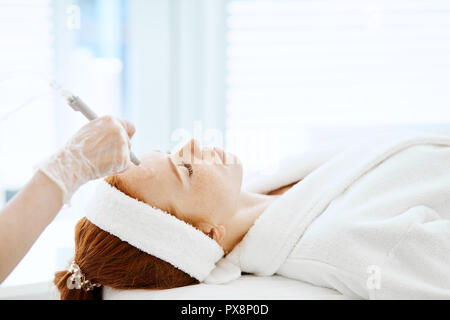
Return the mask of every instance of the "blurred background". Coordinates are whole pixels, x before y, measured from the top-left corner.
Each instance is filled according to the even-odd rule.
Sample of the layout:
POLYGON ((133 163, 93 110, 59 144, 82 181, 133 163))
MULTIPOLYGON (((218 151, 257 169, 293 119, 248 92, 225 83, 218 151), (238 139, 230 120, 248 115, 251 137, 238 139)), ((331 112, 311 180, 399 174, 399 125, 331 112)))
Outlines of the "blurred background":
MULTIPOLYGON (((172 151, 192 136, 206 145, 215 144, 240 156, 247 176, 277 162, 277 158, 304 151, 319 144, 346 144, 372 134, 401 129, 424 130, 450 133, 450 1, 443 0, 159 0, 0 0, 0 208, 16 193, 33 174, 35 164, 61 147, 86 121, 81 115, 73 112, 48 86, 49 79, 53 79, 86 101, 97 113, 118 115, 131 121, 138 127, 132 148, 138 155, 154 149, 172 151)), ((1 286, 6 287, 48 281, 56 270, 66 268, 73 255, 73 227, 83 213, 83 203, 93 187, 89 183, 75 195, 71 206, 64 209, 46 230, 17 268, 1 286)))

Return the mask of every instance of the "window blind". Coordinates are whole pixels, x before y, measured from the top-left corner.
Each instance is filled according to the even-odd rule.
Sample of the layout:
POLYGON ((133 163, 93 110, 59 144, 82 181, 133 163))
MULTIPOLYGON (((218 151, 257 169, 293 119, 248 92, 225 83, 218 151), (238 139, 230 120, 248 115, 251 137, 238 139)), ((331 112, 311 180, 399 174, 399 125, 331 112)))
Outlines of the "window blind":
POLYGON ((450 123, 450 117, 450 2, 442 0, 376 0, 368 1, 354 0, 278 1, 254 0, 250 1, 230 1, 228 6, 227 39, 227 130, 238 132, 268 132, 272 129, 279 134, 282 149, 287 149, 295 137, 302 136, 304 128, 311 126, 331 126, 413 124, 450 123))
POLYGON ((52 11, 50 0, 0 0, 0 117, 2 121, 0 125, 0 189, 20 187, 32 173, 33 165, 51 150, 54 133, 52 125, 53 117, 52 108, 53 102, 49 94, 49 86, 46 80, 53 72, 53 27, 51 19, 52 11), (24 105, 28 105, 5 120, 5 116, 24 105))

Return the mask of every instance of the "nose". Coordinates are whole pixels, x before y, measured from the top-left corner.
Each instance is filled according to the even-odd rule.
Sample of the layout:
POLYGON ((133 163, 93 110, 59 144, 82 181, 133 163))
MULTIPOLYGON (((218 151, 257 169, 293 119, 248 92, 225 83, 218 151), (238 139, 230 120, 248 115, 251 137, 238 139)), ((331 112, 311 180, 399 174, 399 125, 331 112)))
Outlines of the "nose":
POLYGON ((195 139, 191 139, 188 143, 185 144, 179 152, 179 156, 183 158, 185 160, 183 161, 192 162, 195 158, 199 159, 202 159, 202 152, 199 141, 195 139))

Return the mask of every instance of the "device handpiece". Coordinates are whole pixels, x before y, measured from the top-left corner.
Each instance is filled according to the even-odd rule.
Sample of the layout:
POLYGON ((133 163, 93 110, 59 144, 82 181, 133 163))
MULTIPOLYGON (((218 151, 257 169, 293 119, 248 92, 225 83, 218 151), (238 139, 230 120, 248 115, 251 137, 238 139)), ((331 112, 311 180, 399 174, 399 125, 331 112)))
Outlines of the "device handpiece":
MULTIPOLYGON (((97 118, 98 118, 97 114, 90 109, 79 97, 72 95, 66 97, 66 99, 70 107, 76 111, 81 112, 87 119, 91 121, 97 118)), ((130 159, 135 165, 139 166, 141 162, 140 161, 133 152, 130 152, 130 159)))

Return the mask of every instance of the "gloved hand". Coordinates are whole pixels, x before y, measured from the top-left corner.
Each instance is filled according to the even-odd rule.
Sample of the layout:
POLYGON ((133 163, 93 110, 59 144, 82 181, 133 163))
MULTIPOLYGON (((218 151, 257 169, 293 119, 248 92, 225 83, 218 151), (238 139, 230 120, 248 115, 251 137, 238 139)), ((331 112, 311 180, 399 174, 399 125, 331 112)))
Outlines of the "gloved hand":
POLYGON ((104 177, 108 175, 121 172, 130 166, 130 138, 134 135, 135 129, 133 125, 128 121, 108 116, 94 119, 78 131, 61 150, 51 157, 37 166, 37 167, 59 186, 63 192, 63 200, 65 204, 69 203, 72 196, 79 187, 88 181, 104 177))

